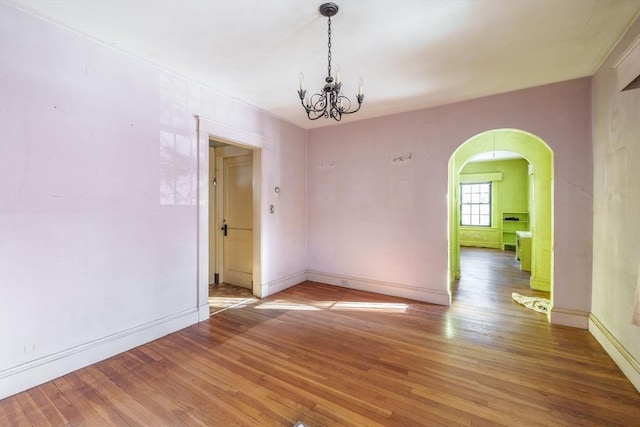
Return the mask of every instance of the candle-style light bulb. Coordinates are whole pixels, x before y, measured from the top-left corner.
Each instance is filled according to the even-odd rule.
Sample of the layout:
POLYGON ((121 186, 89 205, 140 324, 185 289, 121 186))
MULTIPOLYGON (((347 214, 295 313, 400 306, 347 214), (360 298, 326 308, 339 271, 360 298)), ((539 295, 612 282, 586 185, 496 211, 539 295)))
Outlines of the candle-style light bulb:
POLYGON ((361 96, 363 95, 363 80, 361 76, 358 81, 358 95, 361 96))
POLYGON ((300 72, 299 75, 299 87, 300 91, 303 91, 304 89, 304 76, 302 72, 300 72))
POLYGON ((341 82, 341 75, 340 70, 340 66, 339 63, 336 67, 336 72, 335 83, 338 84, 341 82))

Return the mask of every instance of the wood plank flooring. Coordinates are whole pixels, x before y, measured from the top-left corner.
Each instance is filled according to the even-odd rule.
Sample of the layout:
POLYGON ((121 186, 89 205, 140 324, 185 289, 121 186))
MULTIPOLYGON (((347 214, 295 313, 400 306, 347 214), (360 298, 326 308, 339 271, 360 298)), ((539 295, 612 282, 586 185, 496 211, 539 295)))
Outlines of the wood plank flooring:
POLYGON ((238 308, 240 306, 254 302, 258 299, 252 295, 252 291, 249 289, 237 286, 222 283, 220 284, 209 284, 209 299, 210 315, 213 315, 217 313, 234 307, 238 308))
POLYGON ((446 307, 307 282, 265 299, 227 309, 201 323, 27 391, 0 401, 0 426, 26 425, 291 426, 299 419, 309 426, 343 425, 348 426, 637 426, 640 422, 640 395, 587 331, 549 325, 545 316, 527 309, 511 300, 511 292, 546 296, 528 290, 528 274, 519 271, 512 253, 481 249, 463 249, 462 278, 453 288, 454 305, 446 307))

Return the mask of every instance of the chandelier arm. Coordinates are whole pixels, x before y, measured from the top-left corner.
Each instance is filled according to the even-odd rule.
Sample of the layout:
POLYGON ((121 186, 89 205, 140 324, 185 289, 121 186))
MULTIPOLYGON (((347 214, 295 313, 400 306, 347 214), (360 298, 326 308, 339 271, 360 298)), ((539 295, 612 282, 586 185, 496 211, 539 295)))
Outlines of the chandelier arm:
POLYGON ((301 103, 301 104, 305 110, 309 119, 312 120, 316 120, 324 116, 324 109, 320 110, 315 109, 310 106, 305 105, 304 100, 304 96, 305 98, 306 91, 302 90, 303 91, 298 91, 300 97, 301 103), (313 112, 315 116, 311 116, 313 112))
POLYGON ((308 117, 311 120, 316 120, 319 118, 324 116, 324 110, 317 110, 303 104, 303 108, 304 107, 308 117))
POLYGON ((325 116, 323 115, 325 114, 321 114, 314 117, 310 117, 312 116, 308 113, 307 114, 309 119, 312 120, 317 120, 325 116))
POLYGON ((308 109, 316 113, 325 113, 328 103, 325 94, 314 94, 310 99, 308 109))
POLYGON ((303 104, 308 117, 311 120, 316 120, 322 117, 328 117, 327 109, 327 105, 326 94, 322 93, 311 95, 311 97, 308 105, 303 104))
MULTIPOLYGON (((343 114, 352 114, 360 110, 360 109, 362 105, 362 100, 358 99, 358 106, 355 110, 351 111, 342 111, 343 114)), ((363 96, 362 97, 363 99, 363 96)))

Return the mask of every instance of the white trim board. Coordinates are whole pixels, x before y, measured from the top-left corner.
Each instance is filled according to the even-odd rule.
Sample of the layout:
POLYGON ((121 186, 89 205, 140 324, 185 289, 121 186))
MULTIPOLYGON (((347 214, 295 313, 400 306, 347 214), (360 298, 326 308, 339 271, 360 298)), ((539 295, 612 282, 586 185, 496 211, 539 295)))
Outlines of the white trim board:
POLYGON ((550 323, 554 325, 559 325, 572 327, 582 329, 588 329, 588 321, 589 313, 582 311, 566 309, 556 307, 552 307, 549 316, 550 323))
POLYGON ((307 280, 337 286, 404 298, 441 305, 450 305, 451 299, 449 292, 430 289, 417 286, 413 286, 346 276, 308 270, 307 273, 307 280))
POLYGON ((24 364, 0 371, 0 399, 10 396, 108 358, 182 329, 199 322, 199 310, 194 308, 160 319, 65 350, 44 357, 24 364))
POLYGON ((640 392, 640 362, 633 357, 626 349, 600 321, 593 313, 589 317, 589 331, 601 345, 639 392, 640 392))
POLYGON ((296 273, 289 275, 262 285, 261 294, 263 298, 274 294, 306 281, 307 279, 306 271, 301 271, 296 273))

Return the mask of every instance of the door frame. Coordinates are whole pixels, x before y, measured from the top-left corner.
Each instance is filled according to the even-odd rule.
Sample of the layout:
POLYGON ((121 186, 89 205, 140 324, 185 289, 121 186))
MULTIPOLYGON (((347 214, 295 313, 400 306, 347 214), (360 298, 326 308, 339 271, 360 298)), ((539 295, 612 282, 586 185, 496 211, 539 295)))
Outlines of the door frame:
POLYGON ((209 261, 210 257, 209 248, 209 187, 213 177, 209 172, 209 143, 210 139, 230 145, 248 149, 253 152, 253 281, 252 291, 255 296, 262 297, 266 290, 263 278, 266 272, 263 267, 266 257, 263 248, 264 241, 263 236, 264 231, 261 226, 265 219, 266 211, 261 208, 262 200, 266 200, 265 190, 263 186, 263 149, 268 143, 268 139, 260 135, 241 130, 219 122, 195 115, 196 123, 195 140, 197 144, 198 160, 197 175, 198 173, 197 240, 197 303, 200 322, 209 318, 209 261))

